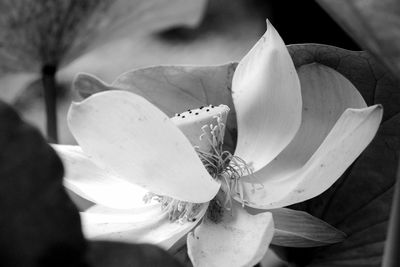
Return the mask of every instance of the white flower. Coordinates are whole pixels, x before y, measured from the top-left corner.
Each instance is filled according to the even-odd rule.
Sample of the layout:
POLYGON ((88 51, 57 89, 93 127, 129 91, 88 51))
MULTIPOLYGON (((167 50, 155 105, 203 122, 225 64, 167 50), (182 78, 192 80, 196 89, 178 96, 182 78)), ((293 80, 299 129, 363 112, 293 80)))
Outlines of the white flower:
POLYGON ((367 107, 361 96, 351 83, 335 71, 319 65, 309 65, 298 70, 302 82, 308 86, 300 86, 299 78, 286 47, 275 29, 269 23, 267 32, 240 62, 234 74, 232 83, 233 101, 237 116, 238 138, 234 156, 226 154, 215 159, 231 159, 219 164, 206 162, 218 153, 224 129, 227 107, 222 105, 210 111, 211 115, 186 113, 188 117, 181 120, 177 117, 171 119, 142 97, 123 91, 110 91, 96 94, 81 102, 71 106, 68 119, 71 130, 80 146, 54 146, 63 158, 66 167, 65 186, 81 196, 99 204, 82 213, 84 233, 90 238, 137 242, 151 242, 168 249, 191 230, 196 227, 187 237, 188 253, 195 266, 250 266, 259 262, 267 250, 273 235, 273 220, 269 212, 250 215, 243 206, 264 209, 279 208, 317 196, 331 186, 371 141, 377 131, 382 115, 382 108, 378 105, 367 107), (157 201, 143 203, 143 196, 157 201), (211 140, 208 147, 204 140, 211 140), (208 154, 215 147, 217 152, 208 154))

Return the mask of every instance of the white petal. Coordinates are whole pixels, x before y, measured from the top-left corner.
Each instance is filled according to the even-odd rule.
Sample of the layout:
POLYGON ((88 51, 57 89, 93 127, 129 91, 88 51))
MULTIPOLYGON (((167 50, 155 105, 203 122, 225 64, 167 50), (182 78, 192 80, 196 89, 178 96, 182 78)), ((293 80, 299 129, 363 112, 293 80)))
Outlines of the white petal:
POLYGON ((134 243, 151 243, 162 247, 167 250, 176 242, 180 239, 194 227, 198 224, 199 221, 204 215, 208 205, 205 205, 200 213, 199 213, 195 222, 187 222, 183 223, 175 222, 171 222, 168 218, 168 214, 162 211, 159 204, 153 204, 147 208, 143 208, 131 210, 114 210, 97 207, 92 208, 85 212, 81 213, 83 232, 86 238, 97 240, 104 240, 134 243))
POLYGON ((93 202, 99 204, 109 207, 120 209, 131 209, 137 207, 144 206, 143 197, 148 191, 131 183, 125 181, 117 177, 116 175, 98 167, 84 154, 79 146, 61 145, 53 145, 53 147, 59 154, 63 162, 65 170, 64 182, 64 186, 80 196, 93 202))
POLYGON ((240 61, 233 78, 232 86, 234 105, 237 113, 238 129, 238 141, 235 154, 245 160, 256 171, 262 168, 280 153, 289 143, 295 135, 300 126, 302 105, 299 80, 294 65, 286 47, 278 33, 267 20, 267 31, 264 35, 244 58, 240 61))
POLYGON ((205 217, 200 225, 193 232, 188 235, 187 245, 188 249, 188 254, 194 266, 198 267, 202 266, 207 267, 228 266, 232 267, 239 266, 253 266, 259 262, 267 251, 269 244, 272 239, 274 230, 272 216, 270 213, 266 212, 255 215, 251 215, 236 203, 232 208, 232 213, 226 211, 223 218, 222 222, 214 223, 205 217))
POLYGON ((268 173, 271 177, 274 172, 291 170, 302 167, 318 148, 345 110, 349 108, 354 108, 358 109, 367 107, 366 103, 361 95, 351 82, 338 72, 333 69, 320 64, 308 64, 299 68, 298 72, 301 84, 303 104, 302 121, 300 128, 293 140, 266 168, 269 168, 263 172, 268 173))
POLYGON ((143 98, 132 93, 121 91, 108 91, 93 95, 82 102, 71 106, 68 118, 70 128, 77 141, 87 155, 99 166, 119 175, 125 181, 137 184, 154 193, 169 196, 177 199, 195 203, 206 202, 214 197, 220 186, 207 172, 188 140, 183 134, 169 119, 166 115, 143 98))
POLYGON ((263 187, 253 188, 249 183, 245 188, 245 196, 251 203, 249 206, 266 209, 282 207, 306 200, 319 195, 327 189, 337 180, 362 152, 371 141, 375 135, 379 126, 382 116, 383 110, 380 105, 376 105, 363 109, 347 109, 340 118, 321 145, 304 166, 296 171, 281 174, 270 177, 268 173, 262 170, 254 175, 262 179, 263 187))
MULTIPOLYGON (((366 104, 362 97, 353 84, 338 72, 330 68, 320 64, 308 64, 299 68, 298 72, 301 84, 303 108, 302 117, 302 122, 299 130, 290 144, 270 163, 257 173, 257 179, 253 179, 254 182, 267 185, 269 180, 292 175, 301 169, 319 147, 339 118, 347 108, 365 108, 366 104)), ((251 185, 245 183, 245 186, 250 187, 251 185)))

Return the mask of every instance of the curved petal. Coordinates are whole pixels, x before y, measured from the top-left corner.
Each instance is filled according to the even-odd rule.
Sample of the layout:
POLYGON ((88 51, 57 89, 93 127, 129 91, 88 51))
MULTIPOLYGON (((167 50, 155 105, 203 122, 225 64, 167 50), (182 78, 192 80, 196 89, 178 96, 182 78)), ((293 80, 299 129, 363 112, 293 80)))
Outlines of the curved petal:
POLYGON ((176 222, 171 222, 168 218, 168 214, 162 211, 159 204, 155 204, 145 208, 130 210, 114 210, 101 207, 98 206, 90 209, 86 212, 81 213, 82 226, 85 237, 97 240, 106 240, 133 243, 151 243, 162 247, 168 250, 173 244, 179 240, 194 227, 198 224, 199 220, 204 216, 208 205, 204 205, 201 212, 197 215, 197 220, 193 222, 186 222, 182 223, 176 222))
POLYGON ((301 84, 303 108, 301 125, 299 130, 294 138, 288 146, 270 163, 257 173, 259 180, 255 181, 263 184, 271 179, 278 179, 278 177, 287 176, 292 174, 302 168, 321 144, 344 111, 348 108, 362 108, 366 107, 366 103, 358 91, 350 81, 333 69, 320 64, 312 64, 304 65, 298 69, 298 73, 301 84))
POLYGON ((302 105, 299 80, 293 62, 283 41, 271 24, 267 21, 267 31, 264 35, 250 51, 240 62, 235 72, 232 83, 233 99, 237 114, 238 130, 238 140, 235 155, 243 159, 256 171, 262 168, 278 155, 289 143, 295 135, 300 126, 302 105))
POLYGON ((61 145, 53 145, 52 147, 57 151, 63 162, 65 170, 64 182, 64 186, 80 196, 93 202, 99 204, 109 207, 120 209, 130 209, 144 205, 143 196, 148 192, 142 188, 118 178, 118 176, 97 166, 84 154, 79 146, 61 145))
POLYGON ((376 133, 382 118, 383 108, 379 105, 375 105, 370 107, 362 109, 347 109, 340 118, 321 145, 303 167, 295 171, 271 177, 267 177, 269 175, 264 169, 254 175, 263 178, 263 188, 254 188, 250 183, 244 186, 245 194, 245 198, 249 200, 251 207, 267 209, 282 207, 306 200, 319 195, 331 186, 345 171, 361 153, 371 141, 376 133))
POLYGON ((95 93, 116 89, 104 82, 100 79, 94 75, 86 73, 80 72, 82 73, 79 73, 75 76, 72 84, 72 88, 79 93, 82 97, 86 98, 95 93))
POLYGON ((198 267, 203 266, 207 267, 220 266, 253 266, 259 262, 267 251, 273 236, 274 230, 272 217, 271 213, 266 212, 255 215, 251 215, 236 203, 232 208, 232 213, 226 211, 221 222, 215 223, 205 218, 201 224, 192 232, 188 236, 187 240, 188 254, 194 266, 198 267))
POLYGON ((93 95, 82 102, 71 106, 68 116, 69 127, 84 152, 99 166, 113 173, 117 173, 120 178, 132 183, 137 184, 156 194, 169 196, 177 199, 194 203, 206 202, 214 197, 220 186, 207 172, 188 140, 183 134, 169 119, 166 115, 143 98, 132 93, 121 91, 108 91, 93 95))

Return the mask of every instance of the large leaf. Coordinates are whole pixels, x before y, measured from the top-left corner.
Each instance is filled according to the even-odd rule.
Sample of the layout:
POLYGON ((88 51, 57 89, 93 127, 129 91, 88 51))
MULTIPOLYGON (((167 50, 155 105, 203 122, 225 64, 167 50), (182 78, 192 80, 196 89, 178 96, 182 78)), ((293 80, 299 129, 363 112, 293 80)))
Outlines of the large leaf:
POLYGON ((337 70, 351 81, 359 90, 369 105, 377 103, 383 104, 385 113, 383 123, 376 137, 359 158, 335 184, 326 192, 315 198, 295 206, 295 208, 303 210, 325 221, 346 233, 348 237, 344 242, 330 246, 311 249, 286 249, 287 259, 300 266, 380 266, 384 246, 397 166, 399 160, 400 140, 400 104, 399 83, 388 73, 384 72, 380 66, 367 54, 363 52, 354 52, 328 46, 314 45, 295 45, 289 47, 295 63, 296 67, 313 62, 321 63, 337 70))
POLYGON ((0 261, 2 266, 83 266, 83 262, 85 250, 85 243, 81 231, 79 215, 75 207, 65 192, 62 184, 63 168, 60 160, 37 130, 23 122, 11 108, 0 102, 0 208, 1 212, 0 221, 0 261))
POLYGON ((144 97, 162 110, 166 114, 171 117, 186 110, 212 104, 213 105, 225 104, 232 108, 228 116, 227 123, 230 130, 225 136, 225 143, 230 150, 233 150, 233 143, 236 138, 235 127, 236 129, 236 119, 230 90, 232 77, 237 64, 235 63, 228 64, 219 66, 160 66, 141 69, 130 71, 121 75, 110 85, 103 82, 97 78, 91 75, 82 73, 77 75, 73 83, 73 87, 81 96, 85 98, 96 92, 115 89, 131 91, 144 97))
POLYGON ((383 122, 397 114, 400 110, 400 92, 398 92, 398 83, 394 80, 393 76, 384 69, 368 53, 360 51, 351 51, 327 45, 308 44, 302 45, 289 45, 288 48, 296 67, 316 62, 332 68, 336 70, 350 80, 360 92, 368 105, 381 103, 384 107, 384 111, 383 122))
POLYGON ((202 105, 216 104, 225 104, 232 107, 231 93, 230 89, 232 76, 236 66, 236 62, 219 66, 158 66, 135 70, 127 72, 119 76, 110 86, 91 75, 80 73, 74 80, 73 87, 85 98, 96 92, 107 90, 116 89, 131 91, 144 97, 157 106, 170 117, 185 110, 197 108, 202 105))
POLYGON ((381 0, 377 1, 371 0, 353 0, 349 1, 327 0, 317 0, 318 3, 360 44, 360 46, 374 54, 378 60, 380 60, 391 70, 393 74, 398 75, 400 71, 400 1, 396 0, 381 0))

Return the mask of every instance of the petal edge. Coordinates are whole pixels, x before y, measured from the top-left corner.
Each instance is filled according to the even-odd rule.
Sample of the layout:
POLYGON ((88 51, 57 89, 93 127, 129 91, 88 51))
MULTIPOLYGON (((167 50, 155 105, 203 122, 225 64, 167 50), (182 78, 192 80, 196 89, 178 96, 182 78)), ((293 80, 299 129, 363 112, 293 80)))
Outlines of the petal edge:
POLYGON ((236 202, 232 209, 232 214, 228 214, 229 210, 225 212, 223 220, 217 224, 204 217, 202 223, 196 228, 194 232, 189 233, 187 240, 188 254, 194 266, 201 267, 234 266, 252 266, 258 263, 266 253, 273 236, 274 227, 271 213, 267 212, 260 213, 256 215, 251 215, 236 202))
POLYGON ((194 203, 207 202, 215 196, 221 185, 209 175, 188 140, 178 128, 171 122, 167 116, 145 99, 135 94, 123 91, 115 91, 111 90, 93 95, 78 104, 72 104, 68 114, 68 121, 71 131, 84 152, 100 167, 117 174, 120 178, 143 187, 156 194, 169 196, 177 199, 194 203))
POLYGON ((362 109, 347 109, 342 115, 331 131, 317 150, 302 168, 295 172, 289 175, 265 181, 263 189, 256 190, 249 184, 245 187, 245 195, 250 201, 249 206, 256 208, 266 209, 279 208, 306 200, 314 197, 322 193, 330 187, 345 171, 357 158, 373 139, 378 129, 382 118, 383 110, 382 105, 376 105, 362 109))
POLYGON ((237 115, 238 129, 238 140, 235 154, 244 160, 256 171, 262 168, 277 156, 291 141, 300 127, 302 103, 300 84, 294 64, 282 39, 268 20, 267 23, 267 32, 241 61, 235 71, 232 83, 233 100, 237 115))

